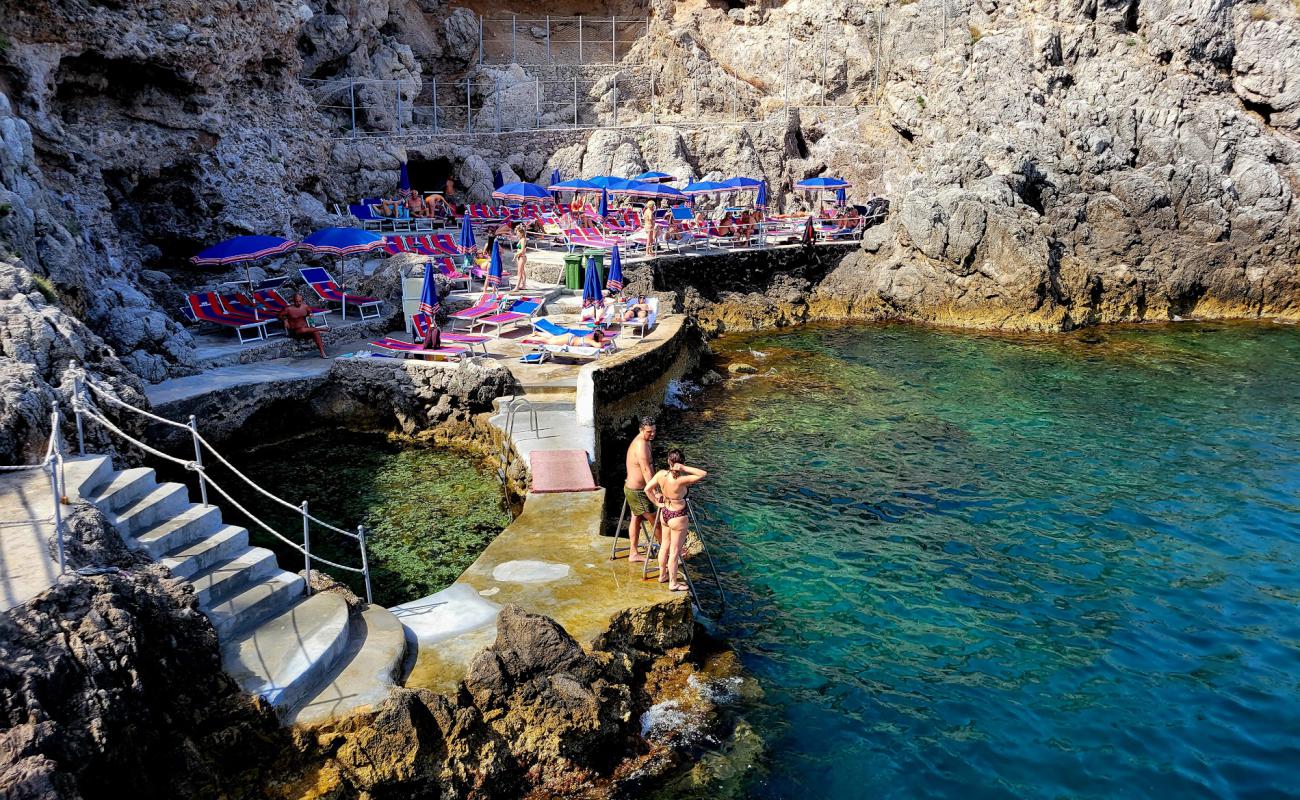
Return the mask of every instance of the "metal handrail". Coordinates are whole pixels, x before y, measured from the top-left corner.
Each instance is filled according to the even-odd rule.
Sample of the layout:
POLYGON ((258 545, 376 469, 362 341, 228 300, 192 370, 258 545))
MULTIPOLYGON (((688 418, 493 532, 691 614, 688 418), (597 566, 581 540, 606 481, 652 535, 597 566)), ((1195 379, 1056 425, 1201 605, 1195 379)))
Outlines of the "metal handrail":
MULTIPOLYGON (((187 424, 168 419, 126 403, 93 382, 75 365, 73 404, 77 417, 79 447, 84 454, 84 436, 83 417, 97 422, 107 430, 149 454, 197 474, 203 505, 209 506, 207 492, 209 487, 215 490, 236 509, 274 537, 303 555, 309 579, 312 561, 364 576, 367 603, 373 602, 364 526, 359 525, 354 533, 325 522, 308 513, 306 500, 295 506, 260 486, 238 469, 199 434, 195 416, 191 415, 187 424), (208 474, 202 459, 204 449, 245 483, 265 497, 302 516, 304 529, 303 543, 299 544, 285 537, 238 502, 208 474), (124 432, 104 416, 91 401, 90 393, 114 406, 154 421, 189 433, 195 450, 195 460, 186 460, 161 451, 124 432), (311 553, 309 527, 312 522, 358 542, 362 566, 358 568, 337 563, 311 553)), ((307 593, 311 592, 308 580, 307 593)))
POLYGON ((531 401, 524 397, 514 394, 503 406, 503 411, 506 415, 506 422, 504 426, 504 435, 502 439, 501 466, 499 473, 504 489, 509 492, 509 467, 513 450, 512 445, 512 440, 515 417, 521 403, 525 406, 530 414, 533 432, 535 437, 540 437, 540 430, 537 411, 531 401))
MULTIPOLYGON (((45 452, 41 460, 35 464, 19 465, 0 465, 0 472, 44 471, 49 475, 53 500, 53 510, 57 556, 60 574, 66 573, 66 564, 63 521, 61 506, 65 500, 66 490, 66 478, 64 472, 64 461, 60 436, 61 414, 56 407, 51 414, 51 431, 45 452)), ((13 520, 5 522, 42 523, 45 519, 30 519, 28 520, 13 520)))
MULTIPOLYGON (((693 505, 688 497, 684 499, 691 524, 707 562, 713 583, 717 589, 719 600, 718 618, 726 612, 726 598, 715 563, 705 540, 704 535, 693 505)), ((646 534, 647 542, 646 560, 643 564, 642 579, 648 579, 650 563, 659 547, 664 544, 655 541, 654 530, 664 528, 661 518, 663 509, 660 507, 646 534)), ((680 573, 686 580, 690 592, 692 604, 698 612, 708 616, 701 605, 695 587, 695 583, 689 573, 686 560, 679 555, 680 573)), ((618 542, 622 533, 624 515, 629 509, 625 498, 621 508, 613 539, 610 561, 618 558, 618 542)))

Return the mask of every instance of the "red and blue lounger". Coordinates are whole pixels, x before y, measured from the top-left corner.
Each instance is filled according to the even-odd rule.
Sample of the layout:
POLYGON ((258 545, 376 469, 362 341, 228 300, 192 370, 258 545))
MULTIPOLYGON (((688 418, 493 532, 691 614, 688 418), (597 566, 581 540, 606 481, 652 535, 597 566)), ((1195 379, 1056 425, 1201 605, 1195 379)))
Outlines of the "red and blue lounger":
POLYGON ((435 268, 442 277, 452 284, 463 283, 467 289, 470 282, 470 276, 457 270, 450 258, 444 257, 438 257, 433 262, 435 268))
MULTIPOLYGON (((580 336, 590 336, 593 329, 585 328, 570 328, 562 326, 544 317, 532 319, 534 332, 550 336, 565 334, 580 336)), ((611 341, 617 338, 618 328, 613 329, 601 329, 605 340, 611 341)), ((541 339, 527 337, 519 341, 526 344, 542 344, 541 339)))
MULTIPOLYGON (((273 314, 277 314, 290 306, 279 292, 273 289, 255 290, 254 295, 260 305, 264 307, 273 314)), ((309 308, 311 315, 326 315, 331 312, 328 308, 309 308)))
POLYGON ((423 244, 431 250, 435 255, 440 254, 451 256, 461 255, 461 250, 452 235, 448 234, 431 234, 422 236, 420 238, 423 244))
POLYGON ((245 315, 233 314, 223 308, 219 300, 214 293, 206 293, 209 299, 205 300, 198 294, 187 295, 186 316, 196 322, 205 322, 234 329, 238 336, 240 343, 264 339, 268 335, 267 326, 271 320, 259 320, 245 315), (246 337, 245 333, 252 334, 246 337))
POLYGON ((381 340, 371 341, 370 344, 385 351, 420 356, 427 358, 438 358, 459 359, 469 352, 468 348, 462 347, 445 347, 438 349, 425 349, 422 344, 406 342, 396 339, 386 338, 381 340))
POLYGON ((348 304, 355 306, 361 319, 371 318, 380 316, 379 307, 383 303, 380 299, 364 296, 347 294, 332 278, 324 268, 304 268, 299 270, 301 276, 323 302, 334 302, 342 304, 342 315, 345 320, 348 304))
MULTIPOLYGON (((442 341, 458 345, 463 345, 472 352, 476 346, 481 350, 483 355, 487 355, 486 343, 491 341, 490 337, 450 332, 443 332, 440 334, 442 341)), ((415 336, 422 342, 428 334, 428 317, 422 313, 411 316, 415 336)))
POLYGON ((514 327, 526 320, 531 320, 534 314, 541 306, 541 298, 523 298, 515 300, 505 309, 497 313, 481 317, 474 322, 474 326, 489 327, 494 328, 494 338, 499 337, 506 329, 514 327))
POLYGON ((501 299, 494 294, 484 293, 473 307, 449 314, 448 317, 453 327, 460 321, 469 322, 469 330, 472 330, 477 320, 497 312, 501 299))
POLYGON ((387 236, 385 240, 385 249, 388 253, 396 255, 404 253, 428 256, 436 255, 431 249, 419 242, 416 237, 396 236, 387 236))
MULTIPOLYGON (((241 292, 219 296, 225 311, 229 314, 251 318, 254 321, 272 321, 277 319, 277 312, 262 307, 247 295, 241 292)), ((288 333, 282 325, 268 325, 264 333, 268 338, 276 333, 283 334, 288 333)))

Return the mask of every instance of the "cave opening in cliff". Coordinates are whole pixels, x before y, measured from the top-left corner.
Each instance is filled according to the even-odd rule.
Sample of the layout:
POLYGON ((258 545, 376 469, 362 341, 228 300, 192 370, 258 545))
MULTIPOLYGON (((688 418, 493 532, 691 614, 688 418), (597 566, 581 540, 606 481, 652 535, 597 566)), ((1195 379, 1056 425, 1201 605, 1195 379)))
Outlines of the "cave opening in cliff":
POLYGON ((427 158, 411 155, 408 159, 408 173, 412 189, 424 192, 435 191, 443 191, 446 182, 449 177, 454 177, 456 173, 456 167, 451 160, 445 157, 427 158))

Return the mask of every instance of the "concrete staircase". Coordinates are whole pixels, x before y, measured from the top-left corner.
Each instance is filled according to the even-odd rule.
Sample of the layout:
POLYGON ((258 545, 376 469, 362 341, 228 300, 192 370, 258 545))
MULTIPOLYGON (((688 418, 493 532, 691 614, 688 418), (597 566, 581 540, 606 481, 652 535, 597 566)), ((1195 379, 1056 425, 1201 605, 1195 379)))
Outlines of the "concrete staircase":
POLYGON ((176 483, 158 483, 153 469, 137 468, 114 471, 108 456, 89 456, 77 460, 85 466, 80 486, 68 486, 69 493, 98 507, 130 546, 144 551, 193 585, 201 608, 215 628, 221 645, 223 667, 245 691, 265 698, 285 724, 320 722, 381 701, 397 679, 407 648, 402 626, 388 610, 373 605, 353 616, 341 596, 327 593, 307 596, 303 577, 280 568, 272 551, 249 545, 247 528, 225 523, 219 506, 192 503, 186 486, 176 483))

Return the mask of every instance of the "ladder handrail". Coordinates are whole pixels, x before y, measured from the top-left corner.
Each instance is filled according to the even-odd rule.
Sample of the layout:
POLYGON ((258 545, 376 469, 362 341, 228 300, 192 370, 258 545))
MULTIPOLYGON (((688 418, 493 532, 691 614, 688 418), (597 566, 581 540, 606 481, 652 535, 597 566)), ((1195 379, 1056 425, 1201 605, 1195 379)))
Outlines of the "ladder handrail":
MULTIPOLYGON (((199 433, 193 415, 189 425, 171 420, 127 403, 94 382, 74 363, 73 407, 77 416, 78 434, 82 438, 83 418, 97 422, 108 431, 153 456, 198 474, 203 501, 207 505, 206 488, 212 487, 237 510, 280 541, 304 556, 309 578, 312 561, 364 576, 367 603, 373 603, 364 529, 359 525, 355 534, 326 522, 308 513, 304 504, 294 505, 263 488, 238 469, 199 433), (311 553, 309 543, 300 544, 285 537, 237 501, 211 477, 202 463, 202 447, 251 488, 272 501, 302 516, 305 527, 310 521, 358 542, 362 567, 343 565, 311 553), (194 442, 195 458, 190 460, 179 458, 151 446, 127 433, 105 417, 94 403, 95 397, 124 410, 165 425, 186 431, 194 442)), ((84 453, 84 441, 81 446, 84 453)))
MULTIPOLYGON (((60 436, 61 413, 57 407, 51 413, 51 431, 42 460, 33 464, 15 465, 0 465, 0 472, 42 471, 49 475, 53 500, 53 511, 57 557, 60 574, 67 573, 66 564, 64 535, 65 527, 63 523, 61 506, 66 494, 66 479, 64 473, 64 461, 60 436)), ((5 524, 21 523, 30 524, 44 523, 47 519, 7 520, 5 524)))

